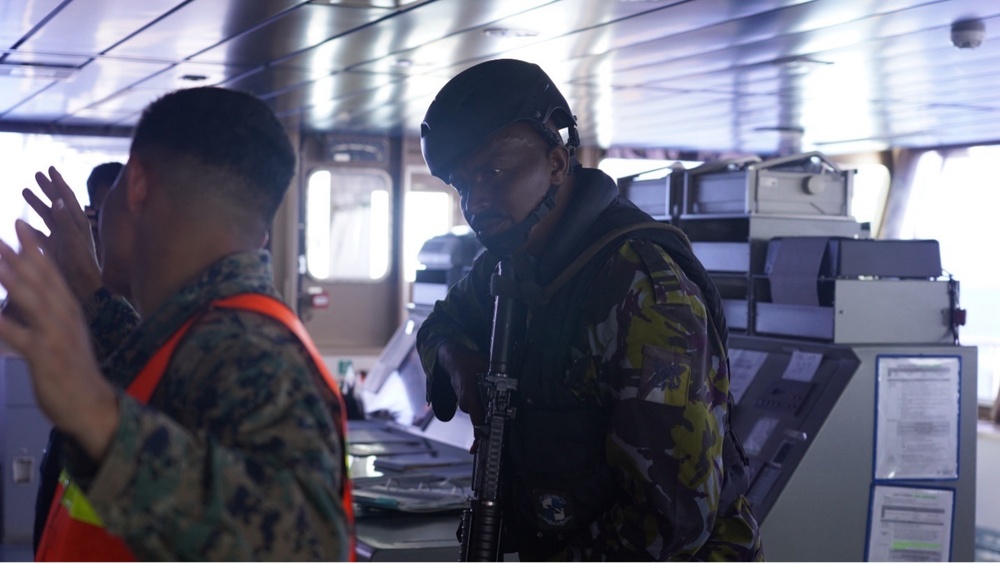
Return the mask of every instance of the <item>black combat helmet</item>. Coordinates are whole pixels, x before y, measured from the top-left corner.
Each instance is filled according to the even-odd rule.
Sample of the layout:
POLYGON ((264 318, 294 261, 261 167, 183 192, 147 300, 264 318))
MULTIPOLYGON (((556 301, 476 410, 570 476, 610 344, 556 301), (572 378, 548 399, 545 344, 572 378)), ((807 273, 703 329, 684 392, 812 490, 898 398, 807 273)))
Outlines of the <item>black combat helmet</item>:
POLYGON ((550 118, 557 129, 570 128, 568 146, 577 147, 579 140, 575 125, 576 121, 566 100, 543 70, 535 64, 513 59, 499 59, 485 62, 472 67, 455 76, 440 90, 428 109, 421 127, 421 145, 423 156, 432 174, 449 184, 451 169, 463 154, 477 147, 491 135, 516 122, 527 121, 540 126, 539 132, 547 136, 550 131, 543 126, 550 118))

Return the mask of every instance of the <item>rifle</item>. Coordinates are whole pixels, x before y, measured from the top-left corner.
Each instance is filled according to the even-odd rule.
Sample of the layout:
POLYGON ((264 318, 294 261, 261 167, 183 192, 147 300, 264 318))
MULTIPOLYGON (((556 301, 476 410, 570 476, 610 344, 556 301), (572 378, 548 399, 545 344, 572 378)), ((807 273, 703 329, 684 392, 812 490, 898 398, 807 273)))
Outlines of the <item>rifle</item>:
POLYGON ((462 513, 460 561, 501 561, 500 538, 503 521, 500 492, 501 480, 501 466, 507 422, 516 415, 511 400, 511 393, 517 390, 517 378, 510 375, 509 370, 513 355, 515 331, 523 320, 524 309, 513 296, 512 273, 508 259, 502 259, 491 277, 491 294, 495 299, 489 363, 484 385, 487 395, 486 424, 480 429, 485 433, 474 458, 472 490, 468 508, 462 513))

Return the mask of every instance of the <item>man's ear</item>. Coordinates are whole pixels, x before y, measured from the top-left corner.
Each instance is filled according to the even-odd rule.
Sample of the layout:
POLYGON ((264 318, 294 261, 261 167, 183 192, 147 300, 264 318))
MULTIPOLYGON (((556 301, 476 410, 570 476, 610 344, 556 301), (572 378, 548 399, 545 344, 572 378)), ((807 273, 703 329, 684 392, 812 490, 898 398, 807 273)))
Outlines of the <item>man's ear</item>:
POLYGON ((133 156, 127 168, 126 199, 127 209, 133 213, 139 213, 142 209, 149 193, 150 175, 150 167, 140 159, 133 156))
POLYGON ((551 172, 550 175, 550 185, 558 185, 562 184, 569 172, 571 159, 569 151, 564 145, 558 145, 550 148, 548 158, 551 172))

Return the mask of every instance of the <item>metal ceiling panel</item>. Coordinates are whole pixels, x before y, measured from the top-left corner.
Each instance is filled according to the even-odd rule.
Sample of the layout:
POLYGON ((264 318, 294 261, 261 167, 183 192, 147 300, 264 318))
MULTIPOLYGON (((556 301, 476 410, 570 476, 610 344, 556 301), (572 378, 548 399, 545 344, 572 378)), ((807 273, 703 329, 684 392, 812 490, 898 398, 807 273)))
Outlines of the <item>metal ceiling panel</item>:
POLYGON ((65 125, 79 125, 92 126, 108 124, 115 125, 133 125, 137 122, 142 110, 149 104, 168 91, 162 91, 135 89, 130 89, 117 94, 100 104, 80 110, 59 120, 58 123, 65 125))
MULTIPOLYGON (((782 105, 787 105, 789 97, 800 96, 806 90, 800 78, 794 76, 790 77, 786 76, 789 71, 779 66, 768 65, 762 68, 758 65, 743 65, 749 70, 740 70, 738 54, 732 54, 732 58, 737 64, 722 65, 715 73, 725 78, 716 81, 717 84, 740 84, 739 74, 750 75, 756 74, 756 78, 765 75, 769 81, 767 93, 774 94, 782 93, 782 98, 774 97, 768 103, 775 108, 771 113, 763 114, 757 111, 756 116, 750 106, 746 103, 739 105, 740 111, 744 113, 740 121, 744 123, 756 122, 755 127, 772 127, 778 124, 781 117, 799 120, 804 118, 801 107, 793 112, 786 108, 782 113, 776 109, 782 105)), ((813 125, 821 131, 826 130, 832 135, 842 139, 844 135, 865 134, 871 134, 873 118, 859 118, 855 120, 845 120, 842 112, 837 111, 832 102, 828 101, 824 110, 815 110, 808 114, 816 123, 813 125), (831 126, 845 123, 852 124, 848 127, 841 126, 835 131, 831 126)), ((828 22, 833 21, 828 16, 832 14, 840 18, 859 15, 858 10, 838 10, 835 6, 825 13, 815 13, 808 17, 795 20, 810 22, 814 25, 818 22, 828 22)), ((692 129, 703 130, 708 117, 696 107, 685 113, 689 117, 688 122, 693 123, 692 129)), ((706 68, 702 61, 686 61, 682 68, 691 77, 704 78, 706 68)), ((838 82, 827 81, 825 85, 821 83, 817 88, 827 88, 833 95, 838 88, 842 89, 845 84, 855 83, 857 80, 842 80, 838 82)), ((772 51, 768 57, 756 57, 765 61, 783 57, 782 49, 772 47, 772 51)), ((955 6, 937 6, 933 8, 938 11, 938 17, 948 18, 950 14, 946 13, 941 17, 942 10, 953 10, 955 6)), ((898 9, 914 4, 901 2, 889 7, 898 9)), ((644 122, 638 122, 633 125, 639 127, 647 127, 648 121, 644 122)), ((682 82, 697 84, 703 82, 699 80, 693 80, 682 82)), ((856 70, 851 77, 843 77, 857 79, 859 75, 856 70)), ((588 108, 581 108, 576 101, 578 112, 588 108)), ((900 31, 888 25, 887 30, 900 31)), ((676 86, 678 81, 668 82, 672 86, 676 86)), ((627 83, 639 83, 642 81, 623 81, 627 83)), ((870 17, 863 11, 859 13, 865 17, 870 17)), ((629 141, 636 142, 636 137, 632 136, 629 141)), ((950 55, 958 51, 951 48, 950 55)), ((761 103, 759 99, 751 102, 757 104, 761 103)), ((666 141, 660 133, 657 137, 666 141)), ((864 99, 858 101, 862 104, 866 103, 864 99)), ((622 127, 614 129, 623 130, 627 128, 622 127)), ((538 46, 534 46, 533 50, 538 50, 538 46)), ((657 109, 664 110, 658 104, 657 109)), ((933 17, 927 21, 935 21, 933 17)), ((750 85, 755 81, 749 80, 750 85)), ((881 4, 879 8, 886 8, 881 4)), ((733 118, 729 117, 730 123, 733 118)), ((556 77, 557 82, 561 81, 556 77)))
MULTIPOLYGON (((702 148, 708 150, 735 150, 752 151, 758 148, 747 144, 752 140, 771 140, 778 135, 773 130, 756 131, 773 125, 781 115, 780 103, 775 96, 761 96, 750 99, 726 100, 713 99, 703 94, 691 93, 670 97, 671 109, 663 111, 664 101, 642 98, 631 104, 619 103, 594 116, 594 123, 589 125, 589 131, 596 132, 597 138, 591 141, 606 141, 612 139, 608 144, 616 144, 618 140, 627 136, 630 145, 644 147, 702 148), (666 140, 670 145, 658 145, 656 139, 666 140), (707 138, 728 139, 722 143, 707 138)), ((774 150, 777 145, 772 145, 764 151, 774 150)))
POLYGON ((182 0, 143 0, 139 2, 132 0, 73 0, 60 10, 35 34, 29 38, 20 46, 18 50, 68 54, 98 55, 129 36, 137 32, 179 4, 182 0))
POLYGON ((0 49, 12 49, 61 4, 63 0, 4 0, 0 5, 0 49))
POLYGON ((404 9, 419 3, 425 2, 428 0, 310 0, 310 3, 317 4, 325 4, 361 8, 404 9))
POLYGON ((612 123, 620 122, 638 125, 643 124, 650 126, 661 123, 670 125, 672 129, 690 129, 695 130, 713 126, 718 123, 729 125, 744 125, 752 127, 771 127, 779 112, 779 103, 772 97, 761 97, 754 100, 752 104, 740 103, 739 116, 734 119, 732 105, 725 103, 693 96, 674 99, 674 108, 669 111, 659 111, 660 104, 643 104, 631 106, 627 108, 615 107, 611 108, 612 123))
POLYGON ((67 81, 5 75, 31 73, 20 66, 0 67, 0 130, 6 120, 92 125, 133 125, 145 103, 170 90, 207 83, 248 91, 265 99, 288 125, 310 130, 414 135, 434 93, 454 74, 486 58, 515 57, 539 62, 562 89, 578 114, 584 144, 767 152, 775 150, 782 137, 775 126, 803 127, 802 143, 832 149, 883 144, 1000 139, 1000 5, 996 0, 391 0, 0 0, 0 63, 77 67, 79 72, 67 81), (985 17, 986 40, 981 48, 957 50, 949 42, 949 27, 958 17, 985 17))
POLYGON ((953 106, 937 104, 913 105, 908 104, 893 108, 884 114, 886 121, 892 123, 895 127, 886 127, 886 134, 892 135, 902 131, 911 131, 915 129, 924 129, 931 126, 923 124, 931 120, 937 125, 946 124, 951 128, 959 131, 966 128, 984 123, 990 124, 995 128, 1000 116, 1000 110, 995 106, 953 106))
POLYGON ((855 22, 828 27, 802 34, 783 36, 774 40, 742 46, 740 60, 745 64, 754 64, 774 60, 775 54, 784 57, 802 54, 825 62, 828 52, 832 58, 840 49, 852 54, 860 47, 877 50, 870 53, 882 57, 890 57, 900 52, 913 53, 912 46, 918 44, 924 49, 936 45, 947 46, 949 41, 949 22, 960 17, 955 15, 965 11, 951 3, 941 3, 866 19, 862 22, 855 22), (926 40, 910 41, 906 38, 915 34, 923 36, 926 40))
POLYGON ((898 77, 929 72, 936 74, 943 72, 964 72, 990 62, 996 65, 996 58, 1000 53, 1000 17, 994 17, 985 20, 986 25, 990 26, 983 45, 977 49, 956 49, 947 42, 949 32, 947 27, 938 28, 872 44, 864 45, 880 67, 880 77, 884 80, 888 77, 898 77))
MULTIPOLYGON (((847 86, 853 84, 878 85, 876 69, 867 64, 849 65, 839 64, 817 70, 809 76, 791 76, 771 78, 763 92, 781 92, 787 95, 785 99, 801 105, 804 100, 808 100, 812 115, 830 116, 831 120, 843 120, 845 115, 865 109, 877 96, 847 86), (846 102, 855 102, 855 107, 845 107, 846 102)), ((687 76, 668 83, 672 85, 689 82, 702 83, 705 75, 687 76)), ((756 94, 761 93, 760 84, 751 85, 748 90, 746 82, 741 85, 737 82, 735 92, 741 87, 756 94)), ((717 75, 726 75, 727 70, 719 70, 717 75)), ((800 125, 802 124, 776 123, 774 125, 800 125)), ((891 91, 883 90, 883 94, 892 95, 891 91)), ((688 61, 689 67, 696 67, 700 65, 693 65, 688 61)), ((922 89, 922 95, 926 95, 926 89, 922 89)))
POLYGON ((361 9, 319 4, 306 4, 293 9, 249 32, 224 42, 192 58, 193 61, 238 64, 253 64, 260 65, 274 61, 322 43, 390 14, 388 10, 380 8, 361 9))
POLYGON ((38 95, 27 99, 24 103, 13 108, 0 118, 22 121, 57 122, 65 116, 87 108, 153 74, 163 71, 171 65, 165 63, 128 61, 108 59, 109 60, 96 60, 82 69, 79 74, 68 80, 58 82, 38 95))
MULTIPOLYGON (((551 40, 538 45, 521 47, 505 52, 504 56, 526 59, 532 58, 532 51, 558 54, 570 53, 573 60, 592 56, 602 59, 625 48, 652 43, 693 30, 716 29, 721 25, 738 25, 750 18, 769 19, 783 8, 787 8, 809 3, 801 0, 762 0, 736 3, 726 0, 703 0, 699 2, 681 2, 622 21, 618 25, 593 28, 580 28, 574 33, 551 40)), ((734 34, 718 35, 709 31, 714 36, 713 43, 731 44, 734 34)), ((749 24, 745 26, 746 34, 753 36, 762 33, 758 26, 749 24)), ((600 69, 600 64, 579 64, 582 69, 600 69)), ((704 47, 711 49, 711 44, 704 47)))
POLYGON ((712 70, 736 69, 799 56, 824 60, 823 52, 848 47, 861 42, 921 31, 930 27, 939 27, 951 21, 948 14, 961 10, 954 2, 941 2, 916 8, 877 15, 867 15, 851 20, 860 13, 844 10, 843 5, 862 6, 861 2, 825 3, 816 2, 756 16, 737 22, 733 21, 617 50, 611 55, 613 67, 619 70, 611 74, 615 83, 624 84, 651 83, 684 79, 689 75, 712 70), (826 27, 807 29, 800 21, 829 23, 826 27), (814 18, 812 14, 819 8, 827 6, 831 8, 814 18), (743 27, 756 30, 752 32, 742 31, 743 27))
MULTIPOLYGON (((305 0, 191 0, 170 13, 160 12, 163 17, 138 34, 108 52, 118 56, 155 58, 182 61, 216 45, 221 42, 244 33, 301 4, 305 0)), ((149 0, 113 0, 128 4, 125 11, 134 11, 133 6, 144 4, 149 0)), ((92 0, 100 3, 106 0, 92 0)))
POLYGON ((273 97, 281 93, 296 90, 305 90, 312 83, 330 76, 330 72, 306 69, 290 68, 281 68, 269 66, 255 68, 251 71, 232 77, 219 84, 224 87, 248 92, 260 97, 273 97))
POLYGON ((370 103, 374 104, 386 102, 378 102, 380 89, 398 81, 398 77, 369 73, 342 72, 303 84, 299 87, 270 96, 264 97, 278 113, 326 111, 315 109, 327 106, 332 108, 337 106, 341 100, 359 97, 370 99, 370 103))
POLYGON ((14 51, 9 53, 3 62, 10 64, 18 64, 34 66, 79 67, 83 66, 93 58, 88 55, 71 55, 29 52, 14 51))
MULTIPOLYGON (((406 81, 394 81, 359 95, 309 107, 304 110, 303 115, 306 122, 320 130, 331 128, 354 132, 366 132, 389 131, 400 133, 408 124, 403 121, 406 116, 418 114, 422 117, 434 95, 446 79, 428 76, 412 78, 406 81), (387 105, 400 107, 399 112, 387 113, 379 109, 387 105)), ((415 123, 419 126, 419 118, 415 123)))
MULTIPOLYGON (((247 67, 194 63, 182 63, 163 68, 160 72, 136 83, 130 87, 106 98, 99 100, 61 120, 60 123, 77 124, 91 124, 102 120, 117 125, 133 125, 146 105, 163 95, 178 89, 220 84, 231 78, 245 74, 247 67)), ((108 62, 107 57, 101 62, 108 62)))
POLYGON ((690 2, 677 2, 667 6, 649 2, 610 2, 606 0, 563 1, 542 6, 497 21, 428 43, 386 59, 382 59, 357 67, 364 70, 418 73, 426 69, 439 69, 457 59, 462 62, 461 69, 488 58, 505 57, 528 59, 544 66, 560 64, 569 53, 574 57, 605 53, 624 46, 644 42, 688 29, 710 25, 734 17, 740 17, 802 2, 807 0, 751 0, 734 4, 729 0, 704 0, 696 6, 690 2), (399 60, 407 61, 407 65, 395 70, 391 67, 399 60), (537 32, 535 36, 521 35, 517 32, 537 32), (504 35, 504 29, 512 31, 504 35))
POLYGON ((230 65, 195 63, 187 62, 171 66, 156 74, 135 84, 135 88, 150 89, 164 91, 201 86, 212 86, 224 83, 229 80, 249 72, 253 67, 230 65))
MULTIPOLYGON (((809 111, 802 114, 786 112, 783 117, 791 116, 800 120, 795 123, 775 123, 770 125, 799 125, 805 127, 808 138, 813 137, 820 141, 824 140, 871 136, 876 129, 885 129, 886 119, 879 119, 872 115, 866 115, 865 110, 877 102, 880 97, 897 98, 904 97, 911 102, 922 99, 931 100, 938 96, 961 104, 965 99, 955 91, 962 91, 960 83, 935 80, 933 71, 919 84, 913 84, 906 91, 892 89, 881 82, 881 75, 874 69, 899 67, 895 61, 868 61, 884 55, 888 50, 879 45, 866 44, 849 48, 859 59, 853 62, 844 57, 822 55, 823 60, 839 61, 834 66, 821 66, 806 76, 768 78, 767 82, 751 82, 749 91, 781 92, 784 103, 803 105, 800 100, 810 100, 809 111), (868 84, 874 88, 864 91, 847 86, 868 84), (853 117, 848 120, 844 119, 845 114, 853 117)), ((936 62, 945 61, 942 69, 961 68, 966 72, 970 71, 968 62, 948 61, 952 57, 969 61, 971 57, 983 60, 996 60, 1000 50, 990 54, 987 49, 961 52, 953 48, 943 50, 940 57, 929 57, 936 62)), ((704 83, 704 75, 687 78, 696 83, 704 83)), ((742 113, 745 106, 741 104, 734 113, 742 113)), ((881 43, 896 40, 891 37, 881 43)))
POLYGON ((399 53, 452 34, 504 18, 546 3, 550 0, 438 0, 408 11, 400 12, 347 35, 333 39, 281 62, 281 66, 323 69, 331 71, 351 69, 355 66, 399 53))
MULTIPOLYGON (((655 85, 697 84, 711 90, 727 89, 736 94, 751 95, 800 88, 810 75, 843 73, 839 78, 839 84, 866 85, 879 95, 872 98, 887 97, 902 93, 898 88, 907 87, 914 95, 928 87, 947 84, 948 80, 970 74, 979 74, 996 67, 995 61, 1000 55, 1000 30, 992 37, 987 37, 984 47, 974 50, 958 50, 941 40, 941 36, 947 34, 947 29, 933 29, 903 36, 858 43, 845 48, 810 55, 828 64, 811 64, 790 59, 786 64, 766 64, 749 66, 741 69, 723 69, 661 81, 655 85), (907 51, 897 46, 902 42, 910 46, 907 51), (927 49, 939 43, 942 47, 927 49)), ((1000 29, 1000 19, 994 18, 986 22, 995 22, 995 27, 1000 29)))
MULTIPOLYGON (((708 1, 716 5, 706 6, 689 3, 652 12, 613 30, 589 29, 580 34, 565 36, 533 46, 526 46, 505 52, 504 56, 534 60, 532 52, 552 53, 555 57, 565 58, 564 53, 573 53, 573 60, 583 73, 570 78, 577 80, 586 80, 590 73, 605 73, 612 67, 623 69, 705 53, 771 37, 777 34, 778 22, 786 19, 785 14, 809 10, 813 5, 800 3, 778 10, 774 9, 753 13, 742 12, 735 20, 729 17, 723 2, 708 1)), ((638 72, 631 75, 627 84, 640 84, 646 80, 655 80, 655 76, 638 72)))
POLYGON ((25 100, 36 96, 43 90, 52 86, 55 81, 48 79, 20 77, 0 76, 0 120, 14 107, 20 104, 25 100))

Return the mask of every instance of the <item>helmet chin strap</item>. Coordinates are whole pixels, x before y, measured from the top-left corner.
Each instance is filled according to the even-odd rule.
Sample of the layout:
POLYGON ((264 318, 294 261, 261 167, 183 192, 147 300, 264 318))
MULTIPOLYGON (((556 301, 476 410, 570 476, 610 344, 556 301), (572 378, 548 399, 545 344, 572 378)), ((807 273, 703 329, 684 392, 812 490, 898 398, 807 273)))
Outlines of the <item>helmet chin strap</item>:
POLYGON ((481 243, 492 253, 501 258, 508 257, 524 245, 532 228, 554 208, 555 204, 554 197, 558 187, 551 184, 544 197, 529 215, 509 229, 492 236, 488 236, 478 232, 476 234, 481 243))

